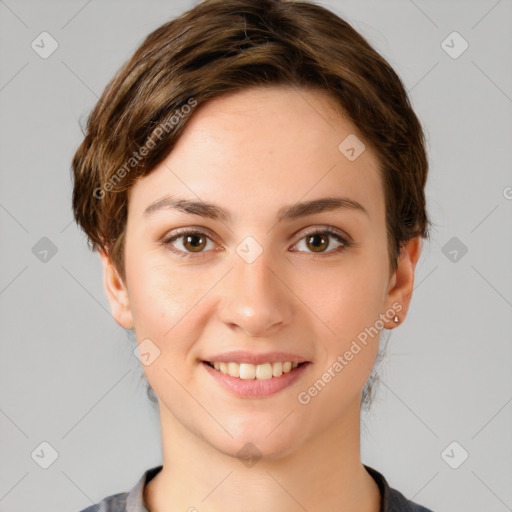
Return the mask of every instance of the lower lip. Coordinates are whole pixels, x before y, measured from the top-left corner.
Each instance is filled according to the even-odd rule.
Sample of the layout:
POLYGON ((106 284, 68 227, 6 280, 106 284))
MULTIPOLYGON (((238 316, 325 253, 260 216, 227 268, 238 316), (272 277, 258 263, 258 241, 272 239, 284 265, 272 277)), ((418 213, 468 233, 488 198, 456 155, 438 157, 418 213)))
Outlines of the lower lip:
POLYGON ((269 396, 277 393, 290 386, 300 378, 311 363, 307 362, 278 377, 273 377, 270 379, 261 380, 257 379, 243 379, 231 376, 214 369, 206 363, 202 361, 202 365, 211 376, 222 386, 239 397, 244 398, 256 398, 269 396))

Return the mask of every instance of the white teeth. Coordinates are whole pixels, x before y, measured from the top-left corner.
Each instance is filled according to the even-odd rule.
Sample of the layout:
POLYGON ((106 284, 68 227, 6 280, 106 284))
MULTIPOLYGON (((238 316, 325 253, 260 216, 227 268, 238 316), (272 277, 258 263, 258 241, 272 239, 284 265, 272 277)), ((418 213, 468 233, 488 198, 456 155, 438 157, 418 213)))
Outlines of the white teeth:
POLYGON ((228 363, 227 364, 227 373, 231 376, 236 377, 240 377, 240 366, 238 363, 234 362, 230 362, 228 363))
POLYGON ((243 379, 251 379, 266 380, 275 377, 279 377, 284 373, 288 373, 300 364, 297 362, 289 362, 282 362, 266 363, 255 365, 247 363, 227 362, 214 362, 213 364, 214 368, 222 373, 235 377, 243 379))
POLYGON ((275 377, 282 375, 282 362, 276 362, 272 364, 272 375, 275 377))
POLYGON ((256 378, 260 380, 262 380, 271 379, 273 375, 272 374, 272 365, 269 363, 265 363, 256 366, 256 378))
MULTIPOLYGON (((254 379, 256 376, 256 366, 251 364, 241 363, 240 366, 239 364, 240 368, 239 377, 242 379, 254 379)), ((234 363, 237 364, 239 363, 234 363)))

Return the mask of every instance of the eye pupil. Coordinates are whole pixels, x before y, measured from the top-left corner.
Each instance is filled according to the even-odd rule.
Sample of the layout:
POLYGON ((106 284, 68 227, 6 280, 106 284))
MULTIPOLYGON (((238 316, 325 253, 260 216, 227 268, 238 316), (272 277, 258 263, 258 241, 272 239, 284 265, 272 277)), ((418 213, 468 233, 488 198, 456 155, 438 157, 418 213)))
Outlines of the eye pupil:
POLYGON ((204 247, 206 243, 205 238, 200 234, 189 234, 184 237, 185 239, 183 243, 183 244, 187 250, 191 250, 193 252, 197 252, 201 251, 204 247), (191 241, 197 241, 197 239, 199 239, 203 241, 198 246, 193 243, 191 247, 187 246, 191 241))
POLYGON ((328 247, 329 243, 326 236, 317 233, 310 236, 308 240, 308 243, 312 243, 313 247, 315 252, 319 252, 323 251, 327 247, 328 247), (325 243, 315 244, 311 242, 316 238, 322 238, 324 242, 325 243), (317 250, 320 249, 319 251, 317 250))

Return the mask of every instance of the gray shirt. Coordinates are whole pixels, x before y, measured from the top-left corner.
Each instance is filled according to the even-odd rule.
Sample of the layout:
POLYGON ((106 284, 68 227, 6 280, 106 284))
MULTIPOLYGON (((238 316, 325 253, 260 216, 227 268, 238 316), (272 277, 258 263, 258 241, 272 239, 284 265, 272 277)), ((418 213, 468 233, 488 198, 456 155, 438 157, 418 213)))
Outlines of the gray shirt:
MULTIPOLYGON (((145 484, 149 482, 163 467, 160 465, 147 470, 130 491, 116 494, 105 498, 100 502, 80 511, 81 512, 149 512, 144 503, 143 498, 143 492, 145 484)), ((424 507, 409 500, 397 490, 390 488, 383 475, 371 467, 364 465, 365 468, 374 479, 379 487, 381 495, 381 507, 379 512, 432 512, 431 510, 424 507)))

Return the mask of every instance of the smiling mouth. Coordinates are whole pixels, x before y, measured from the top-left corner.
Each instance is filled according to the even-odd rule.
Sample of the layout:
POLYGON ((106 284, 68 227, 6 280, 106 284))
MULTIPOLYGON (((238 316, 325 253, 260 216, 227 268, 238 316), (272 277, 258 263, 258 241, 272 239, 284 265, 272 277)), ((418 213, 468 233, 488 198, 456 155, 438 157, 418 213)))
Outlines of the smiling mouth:
POLYGON ((264 363, 256 365, 248 363, 226 362, 215 362, 203 361, 203 363, 220 372, 229 376, 246 380, 256 379, 259 380, 267 380, 280 377, 284 374, 288 373, 301 366, 308 364, 310 362, 304 362, 300 363, 291 361, 285 362, 264 363))

